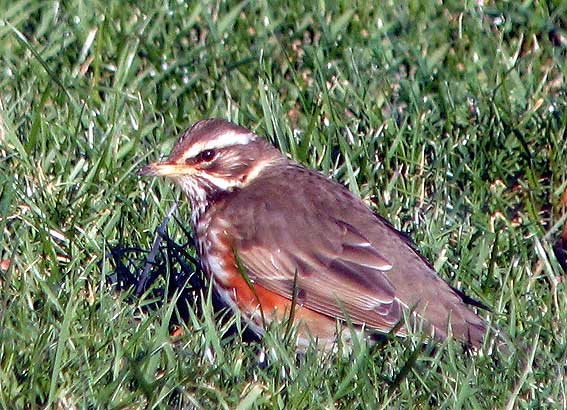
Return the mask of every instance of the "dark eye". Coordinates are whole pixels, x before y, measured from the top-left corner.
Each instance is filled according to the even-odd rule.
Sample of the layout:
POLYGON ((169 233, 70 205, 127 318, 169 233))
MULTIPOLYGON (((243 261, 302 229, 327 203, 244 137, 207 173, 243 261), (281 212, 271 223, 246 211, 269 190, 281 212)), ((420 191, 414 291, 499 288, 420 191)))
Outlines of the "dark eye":
POLYGON ((206 150, 202 152, 197 156, 197 160, 200 162, 208 162, 212 160, 215 157, 216 153, 214 150, 206 150))

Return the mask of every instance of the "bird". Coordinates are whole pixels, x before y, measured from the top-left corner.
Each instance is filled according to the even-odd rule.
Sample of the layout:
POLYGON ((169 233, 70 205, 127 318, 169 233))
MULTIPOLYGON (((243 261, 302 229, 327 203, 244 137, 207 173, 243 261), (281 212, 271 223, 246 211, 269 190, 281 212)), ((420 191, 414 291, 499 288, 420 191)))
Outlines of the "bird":
POLYGON ((190 221, 201 266, 216 293, 226 306, 238 311, 251 330, 261 337, 272 322, 292 319, 296 329, 298 349, 304 349, 312 343, 327 348, 336 344, 339 337, 348 340, 352 338, 352 330, 367 335, 394 335, 404 337, 414 331, 422 331, 428 340, 443 341, 450 337, 473 349, 481 349, 489 325, 471 307, 488 308, 444 281, 407 235, 399 231, 343 185, 288 158, 264 138, 241 126, 220 118, 199 120, 180 135, 167 159, 140 168, 137 175, 167 177, 178 186, 190 203, 190 221))

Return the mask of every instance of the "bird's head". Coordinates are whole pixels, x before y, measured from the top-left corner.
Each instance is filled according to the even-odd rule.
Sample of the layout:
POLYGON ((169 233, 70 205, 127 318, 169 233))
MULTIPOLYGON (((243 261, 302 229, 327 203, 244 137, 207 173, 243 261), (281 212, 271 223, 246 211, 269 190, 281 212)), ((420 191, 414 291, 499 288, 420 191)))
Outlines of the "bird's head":
POLYGON ((138 175, 145 176, 165 176, 171 178, 183 191, 189 198, 194 206, 200 205, 214 197, 225 192, 230 192, 244 187, 260 174, 265 167, 282 161, 286 161, 279 151, 266 141, 247 129, 221 119, 206 119, 198 122, 181 134, 170 155, 165 161, 149 164, 138 171, 138 175))

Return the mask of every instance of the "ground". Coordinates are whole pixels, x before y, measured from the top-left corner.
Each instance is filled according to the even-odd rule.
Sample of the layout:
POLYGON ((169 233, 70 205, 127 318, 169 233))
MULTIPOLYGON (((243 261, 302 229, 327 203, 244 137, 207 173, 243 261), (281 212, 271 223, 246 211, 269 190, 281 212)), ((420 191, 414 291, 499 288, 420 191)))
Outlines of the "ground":
MULTIPOLYGON (((566 408, 567 317, 564 274, 553 248, 566 220, 562 196, 567 187, 567 57, 567 2, 418 1, 399 2, 293 2, 81 1, 49 2, 0 0, 0 380, 0 408, 193 408, 197 409, 506 408, 566 408), (272 329, 261 342, 244 337, 238 318, 213 310, 207 293, 182 309, 186 319, 172 335, 171 322, 181 314, 175 298, 156 291, 140 296, 116 289, 116 259, 109 254, 119 249, 139 268, 165 213, 180 195, 165 181, 139 179, 137 168, 168 153, 178 133, 197 120, 214 116, 230 119, 268 138, 289 156, 344 183, 397 227, 411 235, 445 280, 493 308, 482 316, 509 335, 513 355, 483 352, 468 353, 454 340, 438 346, 423 345, 419 334, 373 347, 358 342, 349 352, 319 352, 314 348, 299 356, 279 328, 272 329)), ((177 243, 185 241, 189 210, 183 202, 167 230, 177 243)), ((168 269, 155 287, 162 287, 179 261, 173 263, 171 252, 161 264, 168 269)), ((188 268, 194 251, 189 247, 183 252, 188 268)))

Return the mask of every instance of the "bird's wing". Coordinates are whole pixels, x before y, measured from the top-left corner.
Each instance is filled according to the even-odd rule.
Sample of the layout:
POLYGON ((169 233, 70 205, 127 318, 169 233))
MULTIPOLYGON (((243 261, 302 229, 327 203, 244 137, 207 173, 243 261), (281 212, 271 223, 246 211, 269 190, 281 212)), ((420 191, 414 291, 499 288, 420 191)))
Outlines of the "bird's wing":
MULTIPOLYGON (((323 314, 349 320, 356 324, 366 324, 384 332, 390 331, 403 317, 402 303, 396 296, 396 289, 384 273, 392 268, 392 264, 365 235, 362 230, 349 222, 348 209, 352 200, 356 199, 356 207, 368 213, 370 224, 373 216, 360 201, 334 183, 327 188, 342 189, 338 194, 324 190, 307 191, 278 189, 278 184, 272 181, 272 192, 260 192, 268 188, 259 186, 257 190, 247 189, 248 193, 236 197, 236 201, 227 208, 233 221, 237 221, 227 232, 237 257, 252 282, 289 299, 296 298, 298 304, 323 314)), ((320 179, 322 184, 331 183, 325 179, 320 179)))

